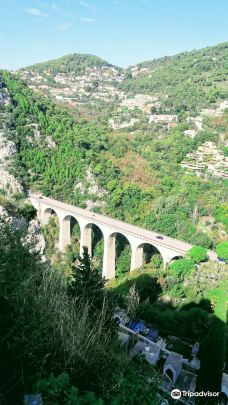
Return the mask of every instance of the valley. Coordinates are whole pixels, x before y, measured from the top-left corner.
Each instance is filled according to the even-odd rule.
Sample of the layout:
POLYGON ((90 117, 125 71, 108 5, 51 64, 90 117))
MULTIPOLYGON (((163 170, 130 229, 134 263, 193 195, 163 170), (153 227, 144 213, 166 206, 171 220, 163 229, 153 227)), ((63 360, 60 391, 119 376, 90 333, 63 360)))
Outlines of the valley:
POLYGON ((75 54, 13 71, 0 70, 0 205, 1 309, 7 316, 7 322, 0 315, 2 343, 9 335, 9 342, 5 352, 0 352, 4 372, 0 372, 4 395, 10 405, 26 392, 42 393, 45 403, 120 404, 171 404, 170 391, 178 386, 173 375, 165 372, 165 365, 171 361, 178 363, 181 386, 194 390, 225 391, 227 374, 227 334, 228 188, 228 98, 227 73, 228 43, 145 62, 123 69, 92 55, 75 54), (168 241, 184 248, 183 252, 178 250, 167 256, 163 244, 168 241), (136 228, 142 237, 135 245, 136 228), (143 353, 143 357, 132 357, 132 353, 143 353), (88 215, 86 224, 79 216, 88 215), (116 316, 121 318, 120 325, 116 324, 116 316))

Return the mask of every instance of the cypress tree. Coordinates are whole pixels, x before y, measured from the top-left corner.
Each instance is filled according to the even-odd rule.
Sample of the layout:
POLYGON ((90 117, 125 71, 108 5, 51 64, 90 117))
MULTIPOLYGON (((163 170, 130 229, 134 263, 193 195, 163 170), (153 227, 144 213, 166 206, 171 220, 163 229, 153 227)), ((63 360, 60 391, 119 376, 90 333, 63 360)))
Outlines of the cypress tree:
POLYGON ((83 253, 82 257, 77 258, 72 264, 73 279, 69 289, 71 295, 80 299, 96 304, 98 303, 103 295, 104 280, 101 276, 98 269, 92 266, 91 259, 87 247, 83 247, 83 253))

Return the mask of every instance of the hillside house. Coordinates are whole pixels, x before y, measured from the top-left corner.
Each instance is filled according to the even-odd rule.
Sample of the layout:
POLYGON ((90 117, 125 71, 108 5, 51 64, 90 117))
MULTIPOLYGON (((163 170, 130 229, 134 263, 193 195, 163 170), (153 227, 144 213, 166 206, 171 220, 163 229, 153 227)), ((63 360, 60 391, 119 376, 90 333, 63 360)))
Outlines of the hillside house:
POLYGON ((160 115, 154 114, 153 114, 149 116, 149 123, 162 123, 166 124, 170 123, 177 122, 178 118, 177 115, 163 114, 158 114, 160 115))
POLYGON ((208 172, 215 176, 219 177, 228 178, 228 157, 225 157, 223 153, 218 149, 215 143, 209 141, 204 143, 194 152, 186 154, 186 159, 181 163, 181 167, 189 170, 194 171, 199 175, 203 174, 203 172, 208 172))

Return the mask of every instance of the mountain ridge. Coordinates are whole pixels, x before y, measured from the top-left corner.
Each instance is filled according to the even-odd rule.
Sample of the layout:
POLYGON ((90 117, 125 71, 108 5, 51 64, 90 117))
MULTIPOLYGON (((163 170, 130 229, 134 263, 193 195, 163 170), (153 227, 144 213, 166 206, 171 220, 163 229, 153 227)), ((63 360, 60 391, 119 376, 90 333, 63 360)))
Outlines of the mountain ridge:
POLYGON ((172 55, 165 55, 161 57, 149 59, 147 59, 143 61, 133 65, 130 65, 128 68, 136 66, 143 66, 149 63, 157 61, 169 60, 178 56, 180 57, 185 55, 187 54, 196 53, 205 50, 211 50, 215 48, 222 47, 228 47, 228 41, 223 41, 225 42, 219 42, 218 44, 201 48, 195 48, 191 50, 179 52, 172 55))
MULTIPOLYGON (((98 67, 103 66, 114 67, 112 64, 95 55, 90 54, 78 53, 71 53, 73 54, 68 54, 58 58, 34 64, 27 67, 18 69, 20 71, 26 69, 37 69, 41 71, 49 68, 56 72, 59 68, 59 72, 71 72, 75 70, 81 72, 82 72, 84 68, 88 67, 92 68, 93 67, 98 67), (77 65, 78 64, 81 66, 77 67, 77 65)), ((115 66, 116 68, 121 69, 119 68, 115 66)))
POLYGON ((107 61, 101 57, 93 54, 87 53, 79 53, 75 52, 68 54, 52 59, 30 65, 17 69, 17 71, 38 67, 42 67, 42 65, 46 65, 51 64, 54 62, 59 62, 65 59, 69 59, 73 57, 92 58, 96 58, 99 63, 103 63, 104 65, 114 67, 126 71, 133 67, 139 66, 140 67, 145 67, 152 63, 156 63, 169 61, 177 57, 181 57, 187 54, 196 53, 205 50, 212 50, 219 47, 228 47, 228 41, 224 41, 214 45, 201 48, 195 48, 189 51, 184 51, 176 53, 172 55, 165 55, 160 57, 156 57, 151 59, 147 59, 137 63, 129 65, 125 68, 123 67, 107 61))

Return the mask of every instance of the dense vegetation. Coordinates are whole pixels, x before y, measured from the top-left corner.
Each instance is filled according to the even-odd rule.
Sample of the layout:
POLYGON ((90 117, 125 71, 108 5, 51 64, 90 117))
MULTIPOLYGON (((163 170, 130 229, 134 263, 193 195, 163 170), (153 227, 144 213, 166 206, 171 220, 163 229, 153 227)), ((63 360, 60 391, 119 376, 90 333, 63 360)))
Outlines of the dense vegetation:
POLYGON ((186 175, 179 164, 189 150, 195 149, 204 141, 218 137, 220 127, 197 135, 193 140, 182 136, 182 123, 168 133, 164 139, 153 138, 149 133, 135 134, 130 141, 125 133, 121 137, 110 135, 106 126, 89 123, 82 119, 76 122, 67 112, 59 109, 48 100, 34 94, 18 79, 5 72, 4 79, 13 101, 13 105, 8 107, 7 136, 16 143, 18 153, 15 159, 15 175, 19 177, 25 188, 42 191, 45 195, 83 207, 88 199, 96 205, 96 209, 114 217, 199 245, 210 248, 221 238, 219 231, 221 225, 208 229, 200 219, 206 216, 213 217, 225 223, 227 214, 226 207, 226 180, 203 179, 190 175, 186 175), (88 179, 88 171, 90 171, 101 193, 91 191, 91 185, 88 179), (56 146, 50 147, 47 142, 50 137, 56 146), (134 167, 134 158, 139 162, 139 167, 134 167))
POLYGON ((166 57, 138 64, 138 68, 148 68, 147 72, 135 78, 127 78, 125 85, 127 89, 135 93, 155 94, 160 93, 164 96, 168 96, 164 103, 164 110, 171 111, 177 113, 189 111, 193 113, 199 112, 204 107, 210 106, 218 100, 227 97, 227 81, 228 45, 226 42, 219 45, 189 52, 185 52, 171 57, 166 57))
MULTIPOLYGON (((202 345, 200 353, 202 368, 198 382, 200 389, 219 390, 226 353, 227 265, 208 261, 197 264, 189 259, 179 259, 164 270, 162 266, 155 267, 150 262, 143 268, 109 282, 105 289, 97 268, 93 264, 85 250, 83 259, 78 260, 78 254, 72 254, 75 246, 64 255, 55 258, 55 262, 42 263, 36 249, 36 240, 26 237, 27 227, 16 230, 2 217, 0 225, 0 262, 1 288, 0 295, 1 315, 0 354, 2 367, 0 377, 1 393, 9 404, 17 402, 25 392, 40 392, 47 404, 62 403, 69 405, 74 403, 115 404, 157 403, 156 394, 158 381, 153 369, 139 359, 131 361, 117 340, 117 329, 112 320, 113 309, 118 305, 125 309, 129 317, 134 320, 141 318, 150 326, 158 328, 160 336, 166 337, 170 349, 180 352, 186 358, 190 358, 190 345, 198 341, 202 345), (214 379, 214 369, 215 363, 217 372, 214 379), (148 386, 148 377, 153 378, 148 386), (171 340, 173 335, 180 339, 171 340), (4 345, 6 337, 7 349, 4 345)), ((28 205, 8 203, 2 202, 13 216, 29 212, 28 220, 34 215, 28 205)), ((56 236, 53 231, 53 235, 49 234, 49 249, 51 248, 50 239, 55 240, 56 236)))
POLYGON ((75 275, 79 276, 81 268, 86 269, 88 278, 80 283, 80 289, 71 277, 66 278, 63 273, 52 270, 49 263, 42 263, 35 247, 35 241, 30 241, 26 235, 27 229, 15 231, 11 225, 1 218, 0 223, 0 307, 0 356, 1 360, 0 381, 0 393, 7 404, 22 403, 23 393, 41 392, 46 404, 107 404, 157 404, 156 396, 157 378, 154 370, 143 360, 131 360, 118 341, 116 327, 112 320, 112 302, 106 298, 102 283, 97 284, 97 275, 92 268, 88 257, 78 265, 74 261, 71 266, 75 266, 75 275), (91 286, 96 284, 96 292, 92 288, 88 296, 88 279, 91 286))
POLYGON ((196 263, 202 262, 207 260, 208 256, 207 254, 207 250, 204 248, 200 246, 193 246, 188 253, 188 254, 192 260, 196 263))
POLYGON ((86 68, 89 68, 105 66, 112 66, 112 65, 98 57, 93 55, 83 54, 70 54, 55 60, 36 64, 29 67, 30 71, 31 70, 35 69, 40 72, 47 70, 53 73, 68 73, 70 72, 76 75, 83 74, 86 68))
POLYGON ((216 248, 216 252, 219 258, 223 259, 226 263, 228 260, 228 241, 224 241, 224 242, 219 243, 216 248))
MULTIPOLYGON (((199 341, 202 367, 199 373, 198 389, 219 391, 227 353, 227 328, 226 324, 227 304, 227 275, 228 245, 226 233, 228 224, 227 197, 227 180, 207 175, 200 177, 185 172, 180 165, 186 154, 195 150, 206 141, 214 141, 226 155, 227 149, 220 136, 226 137, 228 112, 219 117, 205 119, 204 128, 193 139, 183 135, 188 114, 194 115, 205 106, 213 107, 226 96, 225 59, 228 44, 221 45, 140 64, 139 68, 150 69, 133 79, 128 71, 123 85, 129 93, 161 94, 163 105, 160 111, 178 114, 178 124, 169 130, 158 124, 144 130, 143 124, 136 132, 109 132, 107 121, 114 105, 105 108, 97 120, 87 119, 57 106, 47 98, 31 91, 19 76, 2 71, 2 82, 9 92, 12 103, 2 108, 6 137, 15 143, 17 151, 13 158, 13 173, 24 187, 24 194, 14 195, 7 199, 5 190, 0 190, 0 204, 9 216, 19 220, 24 219, 23 225, 15 229, 8 220, 0 218, 0 358, 2 367, 0 373, 0 392, 10 405, 22 400, 24 392, 41 392, 46 404, 62 403, 67 404, 157 404, 158 379, 155 370, 141 359, 130 359, 117 338, 117 329, 112 319, 114 307, 121 306, 132 320, 143 319, 149 326, 158 328, 160 336, 168 340, 170 350, 175 350, 191 360, 191 345, 199 341), (101 230, 92 228, 92 261, 85 249, 83 259, 79 257, 79 227, 77 223, 71 223, 72 243, 62 255, 56 247, 58 236, 58 221, 54 214, 42 229, 46 244, 45 255, 47 260, 44 264, 27 234, 28 223, 36 214, 34 208, 22 201, 28 190, 41 192, 45 195, 83 207, 90 205, 94 210, 194 244, 186 257, 173 261, 165 270, 158 251, 149 246, 144 249, 144 261, 141 269, 128 274, 130 263, 130 247, 125 238, 119 235, 116 242, 116 279, 105 284, 101 277, 103 246, 101 230), (208 260, 208 248, 215 249, 221 261, 217 262, 208 260)), ((80 55, 69 55, 59 60, 33 66, 30 71, 58 73, 84 74, 86 67, 110 65, 94 56, 80 55)))

